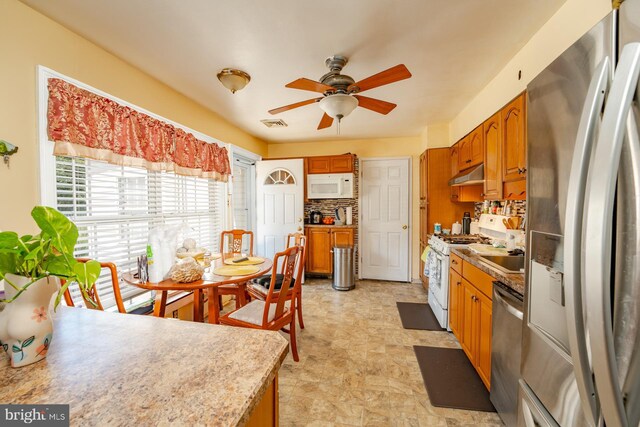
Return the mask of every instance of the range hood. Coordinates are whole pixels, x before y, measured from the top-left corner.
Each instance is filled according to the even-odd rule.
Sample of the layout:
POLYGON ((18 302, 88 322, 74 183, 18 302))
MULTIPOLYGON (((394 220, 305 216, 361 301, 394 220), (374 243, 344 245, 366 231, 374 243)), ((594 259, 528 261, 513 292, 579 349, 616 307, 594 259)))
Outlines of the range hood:
POLYGON ((449 183, 450 186, 461 186, 481 184, 484 183, 484 164, 479 165, 465 170, 459 173, 450 180, 449 183))

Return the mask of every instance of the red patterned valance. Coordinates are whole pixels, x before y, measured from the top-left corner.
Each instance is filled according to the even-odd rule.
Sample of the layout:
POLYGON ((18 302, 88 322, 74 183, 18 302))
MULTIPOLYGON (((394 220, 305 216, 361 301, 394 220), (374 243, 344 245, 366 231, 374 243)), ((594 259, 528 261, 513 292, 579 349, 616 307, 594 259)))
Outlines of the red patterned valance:
POLYGON ((190 133, 106 98, 75 86, 60 79, 50 78, 48 82, 49 93, 48 108, 48 138, 55 142, 54 155, 92 158, 120 165, 140 167, 155 171, 165 170, 188 176, 198 176, 227 182, 230 171, 230 165, 226 148, 200 140, 190 133))

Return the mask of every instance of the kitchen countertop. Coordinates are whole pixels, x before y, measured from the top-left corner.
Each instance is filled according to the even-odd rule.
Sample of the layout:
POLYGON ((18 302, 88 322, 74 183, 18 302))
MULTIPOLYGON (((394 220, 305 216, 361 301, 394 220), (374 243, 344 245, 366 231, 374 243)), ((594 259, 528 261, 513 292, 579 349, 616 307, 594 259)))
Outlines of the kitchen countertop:
POLYGON ((482 258, 470 249, 456 248, 451 248, 451 252, 459 256, 463 259, 506 285, 513 290, 521 295, 524 295, 525 284, 524 273, 505 273, 484 262, 482 258))
POLYGON ((245 424, 271 384, 288 352, 288 343, 278 332, 262 331, 128 314, 112 313, 60 306, 54 316, 54 336, 47 356, 43 361, 21 368, 10 368, 6 356, 0 356, 0 402, 7 404, 70 404, 71 425, 166 425, 175 424, 232 426, 245 424))
POLYGON ((332 228, 352 228, 354 229, 358 227, 355 225, 337 225, 317 224, 306 224, 303 226, 308 227, 313 227, 332 228))

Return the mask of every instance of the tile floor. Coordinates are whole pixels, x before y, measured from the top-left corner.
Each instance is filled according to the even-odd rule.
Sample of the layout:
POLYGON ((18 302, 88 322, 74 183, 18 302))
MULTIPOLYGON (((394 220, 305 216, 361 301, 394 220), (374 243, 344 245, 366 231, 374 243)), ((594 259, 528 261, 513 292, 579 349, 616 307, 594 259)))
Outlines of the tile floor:
POLYGON ((329 280, 312 279, 303 286, 303 303, 305 327, 298 335, 300 362, 295 363, 289 355, 280 371, 280 422, 283 427, 303 425, 331 426, 502 426, 498 414, 431 407, 413 351, 412 345, 423 345, 459 348, 457 341, 451 333, 403 329, 396 306, 396 301, 425 302, 425 293, 421 285, 389 282, 359 281, 355 290, 344 292, 332 291, 329 280))

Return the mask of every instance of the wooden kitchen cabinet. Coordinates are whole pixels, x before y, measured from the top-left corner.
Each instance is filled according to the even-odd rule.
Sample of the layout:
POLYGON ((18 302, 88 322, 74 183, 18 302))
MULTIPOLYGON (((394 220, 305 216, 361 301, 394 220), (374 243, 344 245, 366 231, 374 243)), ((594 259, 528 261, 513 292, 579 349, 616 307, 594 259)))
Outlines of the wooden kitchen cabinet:
MULTIPOLYGON (((427 150, 419 156, 419 217, 420 255, 422 254, 427 245, 428 239, 428 233, 427 200, 427 172, 427 150)), ((424 262, 421 258, 419 275, 421 283, 424 289, 428 291, 428 279, 424 274, 424 262)))
POLYGON ((501 200, 503 187, 501 159, 502 142, 501 121, 501 113, 498 112, 483 124, 483 129, 485 141, 484 168, 484 186, 483 197, 487 200, 501 200))
POLYGON ((475 325, 476 310, 474 300, 476 289, 473 285, 463 278, 462 281, 462 292, 459 309, 461 314, 460 329, 460 335, 459 340, 462 348, 473 365, 476 366, 476 335, 476 323, 475 325))
POLYGON ((490 388, 491 368, 491 346, 492 324, 492 300, 486 296, 481 292, 477 292, 475 302, 475 319, 476 330, 475 334, 476 338, 476 368, 478 373, 488 389, 490 388))
POLYGON ((354 162, 355 160, 354 155, 350 154, 345 154, 347 155, 307 157, 307 173, 310 174, 344 173, 350 173, 354 172, 354 162))
POLYGON ((315 227, 309 227, 306 232, 307 242, 307 251, 306 271, 309 273, 330 274, 332 273, 331 244, 331 232, 329 228, 315 227))
POLYGON ((459 164, 458 166, 460 171, 467 169, 467 168, 481 164, 484 160, 485 143, 484 141, 483 126, 480 125, 459 142, 459 164))
POLYGON ((525 93, 523 93, 507 104, 501 111, 502 139, 502 165, 503 181, 508 182, 526 179, 526 156, 527 152, 526 131, 525 93))
POLYGON ((487 388, 490 389, 491 367, 492 302, 491 298, 493 278, 466 261, 462 261, 462 275, 452 267, 450 270, 449 325, 452 331, 459 341, 462 348, 487 388))
POLYGON ((354 245, 355 237, 353 228, 335 227, 321 227, 307 226, 305 232, 307 239, 306 272, 312 274, 324 274, 329 275, 333 273, 333 255, 331 251, 334 245, 354 245))
POLYGON ((450 228, 455 221, 461 221, 464 212, 468 211, 472 212, 474 207, 473 203, 455 203, 451 201, 451 196, 448 183, 451 178, 450 152, 449 148, 436 148, 427 150, 424 164, 425 166, 421 173, 425 175, 423 180, 421 176, 421 185, 425 187, 426 201, 424 216, 426 220, 421 219, 421 236, 426 239, 427 235, 433 232, 434 225, 437 221, 442 224, 442 228, 450 228))
MULTIPOLYGON (((455 177, 460 171, 459 166, 459 142, 449 148, 451 171, 451 178, 455 177)), ((450 195, 451 201, 455 202, 459 202, 460 190, 460 186, 450 186, 450 195)))
POLYGON ((461 321, 460 316, 460 307, 462 307, 462 303, 461 299, 463 290, 462 285, 462 278, 460 274, 452 268, 450 269, 449 292, 449 298, 450 302, 449 307, 449 326, 454 334, 456 336, 460 336, 460 325, 461 321))
POLYGON ((350 228, 332 228, 331 231, 332 242, 332 246, 354 246, 354 229, 350 228))

